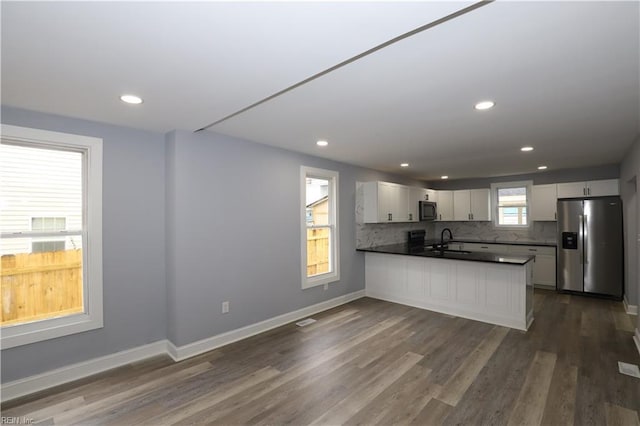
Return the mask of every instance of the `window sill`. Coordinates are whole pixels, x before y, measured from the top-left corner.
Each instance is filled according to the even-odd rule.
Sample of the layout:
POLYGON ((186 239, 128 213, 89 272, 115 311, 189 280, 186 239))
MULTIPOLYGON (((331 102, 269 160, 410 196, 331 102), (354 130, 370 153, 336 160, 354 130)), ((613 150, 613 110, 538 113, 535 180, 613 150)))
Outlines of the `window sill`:
POLYGON ((38 342, 64 336, 100 328, 103 328, 103 320, 101 315, 97 315, 93 318, 87 314, 78 314, 65 317, 38 321, 24 324, 3 327, 1 331, 2 335, 0 342, 0 346, 2 350, 38 342))
POLYGON ((330 273, 328 274, 324 274, 305 279, 302 284, 302 289, 306 289, 315 287, 335 282, 339 281, 340 277, 338 273, 330 273))

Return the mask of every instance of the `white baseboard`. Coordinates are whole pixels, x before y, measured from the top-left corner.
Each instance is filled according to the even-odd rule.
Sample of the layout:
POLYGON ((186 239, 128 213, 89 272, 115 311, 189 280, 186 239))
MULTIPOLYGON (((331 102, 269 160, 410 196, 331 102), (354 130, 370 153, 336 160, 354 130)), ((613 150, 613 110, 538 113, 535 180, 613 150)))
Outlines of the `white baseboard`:
POLYGON ((168 340, 164 340, 60 368, 18 380, 2 384, 0 399, 5 402, 23 396, 30 394, 114 368, 155 356, 167 354, 177 362, 188 358, 272 329, 300 319, 347 303, 365 296, 365 291, 361 290, 335 298, 263 321, 189 344, 178 347, 168 340))
POLYGON ((639 356, 640 354, 640 329, 636 327, 635 332, 633 338, 636 346, 638 350, 639 356))
POLYGON ((636 305, 632 305, 628 304, 627 298, 625 294, 623 301, 624 308, 627 314, 634 315, 638 315, 638 306, 636 305))
POLYGON ((3 402, 36 392, 114 368, 155 356, 162 355, 167 353, 167 340, 162 340, 156 342, 120 352, 63 367, 25 378, 3 384, 1 388, 1 396, 3 402))
POLYGON ((189 344, 178 347, 169 342, 168 347, 168 353, 174 360, 179 361, 255 335, 292 322, 317 313, 336 307, 365 296, 365 291, 363 290, 341 296, 310 306, 253 324, 189 344))

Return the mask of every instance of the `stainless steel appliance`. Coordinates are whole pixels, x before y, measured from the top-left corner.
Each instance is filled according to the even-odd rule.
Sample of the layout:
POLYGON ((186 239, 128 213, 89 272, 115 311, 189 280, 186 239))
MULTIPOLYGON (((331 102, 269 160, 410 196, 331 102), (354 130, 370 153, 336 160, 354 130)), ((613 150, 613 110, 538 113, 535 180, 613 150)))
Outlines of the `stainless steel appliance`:
POLYGON ((557 289, 563 291, 580 292, 608 296, 621 299, 623 294, 623 246, 622 203, 620 198, 616 196, 579 199, 561 199, 557 202, 558 224, 557 277, 557 289))
POLYGON ((437 206, 436 202, 430 201, 419 201, 419 213, 420 221, 433 221, 437 219, 437 206))

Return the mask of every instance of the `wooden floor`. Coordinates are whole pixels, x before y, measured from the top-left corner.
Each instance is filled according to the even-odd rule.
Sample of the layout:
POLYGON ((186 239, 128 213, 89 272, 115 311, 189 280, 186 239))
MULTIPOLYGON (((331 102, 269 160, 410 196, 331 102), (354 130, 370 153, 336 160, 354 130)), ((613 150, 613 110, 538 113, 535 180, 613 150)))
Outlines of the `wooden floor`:
POLYGON ((639 425, 640 380, 618 373, 617 361, 640 364, 640 358, 632 340, 634 318, 624 313, 621 303, 542 291, 535 291, 535 322, 527 333, 367 298, 313 316, 319 321, 303 329, 291 324, 176 364, 164 357, 133 364, 4 404, 2 416, 25 416, 43 424, 226 424, 317 424, 518 425, 639 425))

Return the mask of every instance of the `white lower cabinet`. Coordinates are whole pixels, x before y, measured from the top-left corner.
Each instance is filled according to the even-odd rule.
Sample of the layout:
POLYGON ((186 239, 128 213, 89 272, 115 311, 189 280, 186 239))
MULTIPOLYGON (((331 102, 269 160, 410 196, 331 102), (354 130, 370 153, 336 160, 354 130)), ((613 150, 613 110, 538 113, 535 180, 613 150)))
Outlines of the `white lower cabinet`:
POLYGON ((467 261, 368 252, 365 256, 365 276, 367 296, 398 303, 522 330, 526 330, 533 320, 533 288, 531 282, 531 274, 532 262, 522 265, 467 261))
POLYGON ((484 252, 502 254, 525 255, 535 255, 535 260, 533 267, 533 284, 537 286, 546 287, 556 287, 556 248, 547 246, 532 246, 501 244, 479 243, 467 243, 469 242, 459 243, 455 242, 449 244, 449 248, 455 250, 464 250, 474 252, 484 252))

